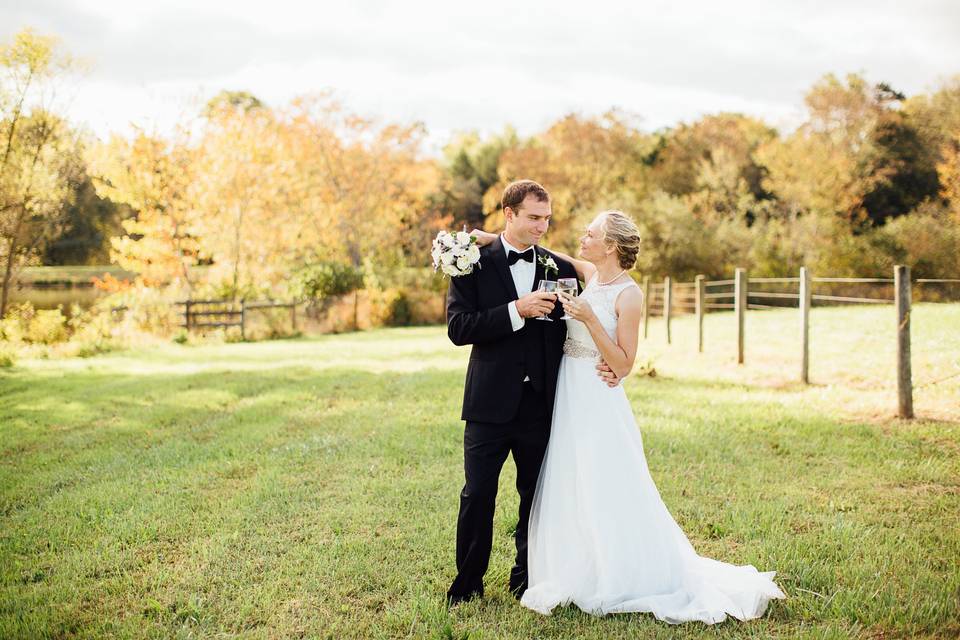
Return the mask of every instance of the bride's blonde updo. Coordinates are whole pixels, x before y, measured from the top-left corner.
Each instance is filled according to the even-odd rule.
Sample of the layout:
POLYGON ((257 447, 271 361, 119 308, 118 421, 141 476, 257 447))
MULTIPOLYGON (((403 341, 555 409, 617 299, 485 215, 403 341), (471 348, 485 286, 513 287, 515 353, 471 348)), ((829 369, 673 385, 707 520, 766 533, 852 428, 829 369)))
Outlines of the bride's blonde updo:
POLYGON ((616 210, 601 212, 602 217, 601 228, 606 243, 616 248, 619 266, 624 269, 632 269, 635 265, 641 242, 640 231, 636 224, 623 212, 616 210))

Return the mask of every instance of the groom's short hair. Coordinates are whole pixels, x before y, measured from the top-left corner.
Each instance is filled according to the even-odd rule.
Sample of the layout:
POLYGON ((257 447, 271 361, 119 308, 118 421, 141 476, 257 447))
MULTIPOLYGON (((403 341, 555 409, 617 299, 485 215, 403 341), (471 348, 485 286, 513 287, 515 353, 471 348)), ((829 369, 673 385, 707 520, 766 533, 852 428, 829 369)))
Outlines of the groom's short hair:
POLYGON ((508 184, 504 190, 501 202, 502 209, 510 207, 512 211, 517 212, 528 195, 532 195, 540 202, 550 202, 550 196, 544 187, 538 183, 532 180, 519 180, 508 184))

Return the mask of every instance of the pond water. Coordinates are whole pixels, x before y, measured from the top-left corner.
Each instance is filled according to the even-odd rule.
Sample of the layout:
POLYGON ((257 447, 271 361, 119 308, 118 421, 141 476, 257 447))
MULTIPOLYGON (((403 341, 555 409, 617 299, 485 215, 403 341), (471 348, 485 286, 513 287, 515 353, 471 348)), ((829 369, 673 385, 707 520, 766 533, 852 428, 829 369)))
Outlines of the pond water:
POLYGON ((36 309, 53 309, 60 305, 67 311, 73 303, 85 308, 90 307, 104 292, 91 286, 74 286, 72 287, 45 287, 41 288, 29 287, 13 287, 10 292, 9 299, 9 304, 19 304, 25 302, 31 302, 36 309))

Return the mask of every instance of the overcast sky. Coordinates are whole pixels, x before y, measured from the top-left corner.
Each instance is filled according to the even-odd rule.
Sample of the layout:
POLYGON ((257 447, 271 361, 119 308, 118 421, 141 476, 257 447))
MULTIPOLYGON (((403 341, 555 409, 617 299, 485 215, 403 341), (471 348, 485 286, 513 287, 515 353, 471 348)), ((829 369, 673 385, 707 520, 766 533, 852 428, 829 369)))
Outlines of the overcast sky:
POLYGON ((100 133, 128 130, 130 123, 162 129, 222 89, 247 90, 274 106, 304 93, 333 88, 348 107, 367 115, 401 122, 424 121, 435 144, 457 130, 497 131, 512 123, 523 135, 537 132, 565 113, 597 114, 614 106, 640 116, 642 126, 650 130, 721 111, 740 111, 787 129, 802 116, 802 94, 824 73, 863 72, 870 81, 886 81, 909 95, 936 87, 946 76, 960 73, 960 0, 824 0, 624 1, 535 2, 488 0, 482 2, 343 0, 335 2, 172 0, 0 0, 0 40, 27 26, 60 36, 69 52, 89 59, 93 68, 74 89, 69 115, 100 133))

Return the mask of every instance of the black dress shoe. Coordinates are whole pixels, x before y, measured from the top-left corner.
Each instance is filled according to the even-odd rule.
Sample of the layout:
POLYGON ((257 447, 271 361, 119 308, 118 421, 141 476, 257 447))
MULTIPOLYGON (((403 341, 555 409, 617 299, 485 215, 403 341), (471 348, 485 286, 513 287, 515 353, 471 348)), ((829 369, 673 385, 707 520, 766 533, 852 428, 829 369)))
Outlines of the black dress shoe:
POLYGON ((453 607, 465 602, 482 597, 482 592, 476 591, 465 594, 447 594, 447 603, 448 607, 453 607))
POLYGON ((518 585, 510 585, 509 589, 516 599, 520 600, 527 589, 529 585, 525 582, 518 585))

